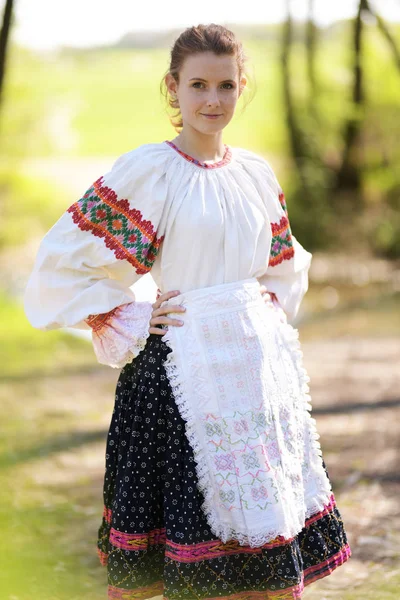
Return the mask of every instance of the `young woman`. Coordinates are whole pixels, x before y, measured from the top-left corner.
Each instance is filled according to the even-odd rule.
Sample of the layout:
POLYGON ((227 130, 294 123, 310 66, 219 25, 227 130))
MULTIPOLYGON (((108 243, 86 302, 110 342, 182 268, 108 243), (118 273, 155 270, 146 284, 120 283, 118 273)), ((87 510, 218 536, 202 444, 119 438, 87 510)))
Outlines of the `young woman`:
POLYGON ((66 326, 92 330, 93 347, 100 363, 120 368, 107 444, 104 486, 104 509, 97 545, 101 563, 107 567, 109 599, 139 600, 163 594, 164 600, 241 597, 281 599, 301 598, 304 586, 327 575, 349 558, 350 550, 318 442, 297 330, 290 325, 308 288, 308 272, 312 256, 292 235, 284 194, 268 161, 249 150, 224 144, 221 133, 232 118, 246 83, 243 46, 227 28, 215 24, 186 28, 174 44, 165 84, 171 107, 177 108, 180 122, 172 122, 179 134, 173 140, 144 144, 120 156, 110 171, 97 179, 80 199, 71 205, 42 240, 25 292, 25 311, 32 325, 42 331, 66 326), (160 292, 155 302, 137 302, 131 286, 150 270, 160 292))

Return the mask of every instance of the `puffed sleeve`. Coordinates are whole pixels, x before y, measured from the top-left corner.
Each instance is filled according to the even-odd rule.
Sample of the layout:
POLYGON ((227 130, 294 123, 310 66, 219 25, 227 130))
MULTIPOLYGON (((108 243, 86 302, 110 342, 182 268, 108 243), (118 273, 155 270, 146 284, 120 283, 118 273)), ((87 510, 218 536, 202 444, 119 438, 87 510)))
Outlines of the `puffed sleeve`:
POLYGON ((308 289, 309 281, 308 274, 312 258, 312 254, 303 247, 292 232, 284 193, 270 166, 271 172, 270 178, 272 194, 269 194, 268 211, 272 237, 267 269, 265 273, 260 279, 260 283, 265 285, 267 289, 272 295, 272 300, 278 307, 282 308, 288 320, 293 321, 297 316, 302 300, 308 289))
POLYGON ((265 262, 266 270, 257 277, 260 283, 266 287, 272 298, 273 303, 280 312, 284 311, 284 318, 291 321, 296 318, 303 298, 308 289, 308 274, 312 258, 312 254, 304 248, 292 232, 284 193, 269 162, 264 158, 253 152, 241 149, 243 166, 251 174, 253 183, 263 200, 266 211, 266 226, 270 228, 271 240, 269 252, 265 262))
POLYGON ((156 145, 146 144, 120 156, 109 171, 94 182, 79 200, 70 206, 42 239, 24 293, 23 301, 25 314, 33 327, 45 331, 64 327, 91 330, 94 350, 99 362, 119 369, 134 359, 146 344, 152 309, 152 302, 137 302, 131 286, 152 268, 164 238, 162 218, 166 194, 166 172, 161 155, 157 154, 156 145))

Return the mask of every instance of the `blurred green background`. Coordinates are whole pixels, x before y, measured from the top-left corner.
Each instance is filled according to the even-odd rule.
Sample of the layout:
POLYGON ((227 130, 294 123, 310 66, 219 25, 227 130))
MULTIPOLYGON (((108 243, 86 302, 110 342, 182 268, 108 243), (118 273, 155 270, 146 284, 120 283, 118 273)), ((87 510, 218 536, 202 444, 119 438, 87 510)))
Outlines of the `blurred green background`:
MULTIPOLYGON (((399 563, 398 462, 400 290, 400 64, 400 25, 369 18, 364 6, 364 13, 326 28, 291 21, 273 26, 231 26, 242 40, 249 59, 252 100, 241 114, 241 100, 235 117, 223 133, 225 143, 254 150, 269 159, 285 192, 293 233, 313 255, 309 289, 297 320, 304 346, 305 363, 311 375, 312 393, 326 459, 349 530, 354 559, 330 578, 310 587, 304 598, 370 599, 397 599, 400 584, 399 563), (373 507, 364 501, 370 496, 373 507)), ((105 575, 95 553, 96 528, 100 525, 105 443, 118 372, 98 365, 88 342, 65 331, 38 332, 28 324, 22 308, 22 294, 40 239, 71 203, 124 152, 141 144, 175 138, 158 85, 168 66, 169 50, 176 31, 153 37, 147 48, 127 43, 87 49, 62 48, 52 52, 34 52, 9 40, 0 111, 0 239, 2 327, 0 331, 2 419, 0 488, 2 542, 1 597, 10 600, 79 600, 105 597, 105 575)))

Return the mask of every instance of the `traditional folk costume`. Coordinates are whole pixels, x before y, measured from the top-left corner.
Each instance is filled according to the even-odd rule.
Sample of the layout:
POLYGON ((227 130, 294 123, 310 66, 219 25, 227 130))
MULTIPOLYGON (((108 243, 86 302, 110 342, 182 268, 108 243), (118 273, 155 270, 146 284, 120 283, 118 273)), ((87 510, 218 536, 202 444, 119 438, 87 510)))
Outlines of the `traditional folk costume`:
POLYGON ((104 508, 97 543, 99 557, 108 574, 108 598, 136 600, 162 595, 165 600, 219 598, 300 599, 304 586, 327 575, 352 555, 322 455, 311 409, 307 374, 303 364, 298 332, 292 325, 308 287, 308 273, 312 256, 292 235, 284 194, 268 161, 248 149, 226 146, 222 161, 206 164, 187 155, 170 141, 142 145, 120 156, 110 171, 97 179, 80 199, 71 205, 42 239, 23 299, 26 315, 33 326, 44 331, 64 327, 91 329, 94 351, 99 362, 120 369, 107 444, 104 484, 104 508), (150 272, 161 293, 178 289, 180 294, 163 303, 185 305, 186 312, 167 315, 185 321, 183 326, 168 326, 163 336, 148 333, 153 301, 136 301, 132 286, 142 275, 150 272), (273 300, 266 304, 259 286, 264 283, 273 300))

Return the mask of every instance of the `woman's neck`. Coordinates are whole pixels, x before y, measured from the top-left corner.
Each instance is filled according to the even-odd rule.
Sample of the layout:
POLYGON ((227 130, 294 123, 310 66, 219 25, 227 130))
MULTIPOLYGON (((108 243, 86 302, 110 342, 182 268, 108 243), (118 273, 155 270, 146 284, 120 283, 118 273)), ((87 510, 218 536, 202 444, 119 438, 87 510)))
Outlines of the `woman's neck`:
POLYGON ((211 136, 204 136, 203 139, 196 138, 182 132, 172 141, 180 150, 202 162, 218 162, 224 158, 225 149, 221 135, 211 136))

